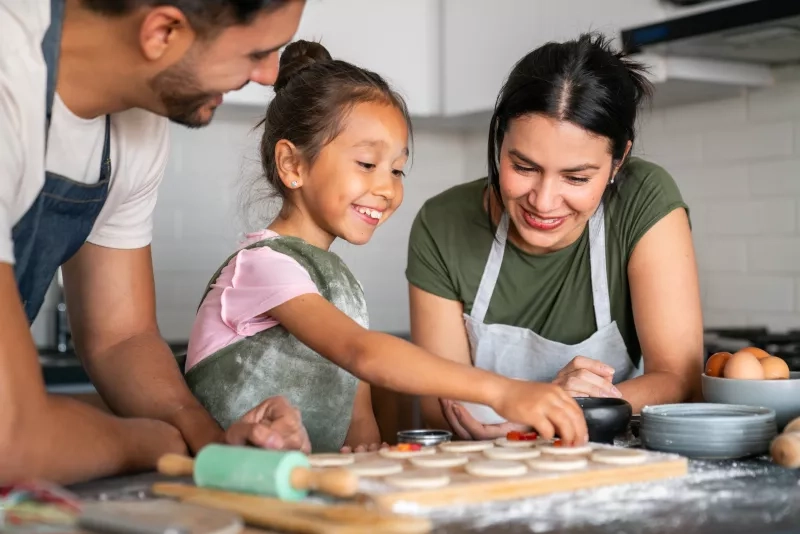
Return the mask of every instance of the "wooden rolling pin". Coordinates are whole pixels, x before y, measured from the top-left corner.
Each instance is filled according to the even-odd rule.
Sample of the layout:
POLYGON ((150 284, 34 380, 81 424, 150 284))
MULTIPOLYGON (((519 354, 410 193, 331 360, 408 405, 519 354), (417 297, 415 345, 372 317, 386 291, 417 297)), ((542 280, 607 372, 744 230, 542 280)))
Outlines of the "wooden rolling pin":
POLYGON ((392 534, 426 534, 433 528, 429 519, 412 517, 374 511, 364 506, 348 504, 342 505, 321 505, 298 502, 288 502, 270 498, 199 488, 184 484, 166 483, 153 484, 152 491, 155 495, 177 498, 186 503, 235 512, 249 525, 298 533, 353 534, 381 533, 392 534))
POLYGON ((781 435, 777 436, 773 441, 770 448, 770 452, 773 459, 779 465, 790 468, 796 468, 800 467, 800 416, 787 424, 781 435))
POLYGON ((254 448, 213 444, 205 447, 199 452, 194 460, 185 456, 170 454, 161 457, 157 466, 159 473, 174 476, 192 476, 197 487, 208 487, 236 492, 275 496, 280 499, 294 501, 303 499, 312 490, 338 497, 351 497, 356 494, 358 487, 358 477, 347 469, 333 469, 322 471, 312 471, 307 457, 303 453, 295 451, 273 451, 254 448))

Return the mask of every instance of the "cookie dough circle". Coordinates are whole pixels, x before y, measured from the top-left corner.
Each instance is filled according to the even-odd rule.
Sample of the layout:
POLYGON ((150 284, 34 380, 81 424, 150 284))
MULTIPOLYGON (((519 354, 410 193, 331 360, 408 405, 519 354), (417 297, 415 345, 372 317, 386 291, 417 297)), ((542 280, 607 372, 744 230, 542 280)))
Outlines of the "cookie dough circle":
POLYGON ((440 449, 445 452, 463 453, 472 452, 479 452, 494 447, 494 441, 458 441, 456 442, 446 442, 439 445, 440 449))
POLYGON ((526 473, 527 469, 526 465, 520 462, 507 460, 479 460, 468 463, 465 467, 466 472, 474 476, 485 477, 507 477, 520 476, 526 473))
POLYGON ((388 476, 384 479, 385 482, 395 487, 407 489, 426 489, 439 488, 450 484, 450 476, 446 473, 438 471, 426 471, 419 470, 417 471, 409 471, 394 475, 388 476))
POLYGON ((598 449, 593 452, 591 456, 592 461, 600 463, 616 465, 636 465, 646 462, 647 458, 647 454, 642 451, 633 449, 598 449))
POLYGON ((574 457, 562 456, 560 457, 551 457, 547 458, 541 457, 532 459, 527 461, 528 465, 534 469, 544 471, 567 471, 583 469, 588 465, 588 461, 586 457, 574 457))
POLYGON ((423 447, 417 451, 410 451, 398 450, 390 448, 381 448, 378 452, 382 457, 393 459, 405 459, 418 456, 436 454, 436 447, 423 447))
POLYGON ((421 468, 445 468, 454 467, 466 464, 469 460, 469 457, 455 453, 445 453, 447 452, 434 455, 427 455, 411 457, 409 461, 414 465, 421 468))
POLYGON ((535 448, 509 448, 498 447, 484 450, 483 453, 487 458, 497 460, 523 460, 535 458, 541 456, 541 451, 535 448))
POLYGON ((551 444, 543 444, 538 444, 538 449, 544 454, 561 456, 586 455, 591 453, 593 449, 590 445, 574 446, 571 447, 567 446, 555 446, 551 444))
POLYGON ((498 447, 519 449, 520 448, 531 448, 536 445, 536 441, 510 440, 509 441, 506 437, 496 438, 495 443, 498 447))
POLYGON ((355 459, 354 454, 320 453, 318 454, 312 454, 308 456, 309 463, 311 467, 334 467, 350 465, 354 463, 355 459))
POLYGON ((370 461, 358 462, 351 465, 347 468, 356 475, 366 477, 378 477, 396 474, 403 471, 403 465, 399 462, 391 460, 372 460, 370 461))

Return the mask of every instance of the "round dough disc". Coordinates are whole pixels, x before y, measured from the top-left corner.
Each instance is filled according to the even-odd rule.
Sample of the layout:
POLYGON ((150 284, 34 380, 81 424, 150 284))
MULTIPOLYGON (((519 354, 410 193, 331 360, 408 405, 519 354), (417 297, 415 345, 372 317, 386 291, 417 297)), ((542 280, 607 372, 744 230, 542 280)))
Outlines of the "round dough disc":
POLYGON ((408 451, 398 450, 391 448, 382 448, 378 451, 380 455, 386 458, 397 459, 405 459, 418 456, 434 454, 437 452, 435 447, 423 447, 417 451, 408 451))
POLYGON ((400 462, 388 460, 373 460, 371 461, 359 462, 348 466, 348 469, 359 476, 370 477, 377 477, 391 475, 399 473, 403 470, 403 466, 400 462))
POLYGON ((312 454, 308 456, 309 463, 311 467, 330 467, 343 466, 353 464, 355 460, 355 456, 351 454, 319 453, 320 454, 312 454))
POLYGON ((524 475, 527 471, 525 464, 519 462, 506 460, 479 460, 468 463, 465 467, 466 472, 474 476, 487 477, 507 477, 524 475))
POLYGON ((576 446, 571 447, 565 446, 555 446, 551 444, 540 444, 538 447, 540 451, 544 454, 563 456, 582 455, 586 455, 591 453, 593 449, 590 445, 576 446))
POLYGON ((411 471, 389 476, 384 479, 390 485, 401 488, 414 489, 422 489, 437 488, 445 486, 449 484, 450 478, 448 474, 436 471, 427 471, 411 471))
POLYGON ((511 448, 531 448, 535 446, 537 442, 533 441, 513 440, 508 440, 506 437, 496 438, 495 443, 498 447, 511 448))
POLYGON ((475 452, 479 452, 494 447, 494 441, 459 441, 457 442, 448 442, 442 443, 438 446, 442 451, 458 453, 475 452))
POLYGON ((412 457, 408 460, 415 466, 423 468, 445 468, 454 467, 466 464, 469 460, 469 457, 455 453, 440 453, 442 454, 431 455, 427 455, 412 457))
POLYGON ((537 470, 550 471, 563 471, 578 470, 584 468, 588 465, 588 460, 584 457, 567 457, 561 456, 563 457, 535 458, 527 461, 528 465, 537 470))
POLYGON ((537 448, 511 448, 495 447, 497 448, 488 449, 482 452, 488 459, 502 460, 524 460, 538 457, 542 454, 537 448))
POLYGON ((632 465, 644 463, 647 459, 647 455, 643 451, 631 449, 598 449, 592 453, 591 460, 595 462, 616 465, 632 465))

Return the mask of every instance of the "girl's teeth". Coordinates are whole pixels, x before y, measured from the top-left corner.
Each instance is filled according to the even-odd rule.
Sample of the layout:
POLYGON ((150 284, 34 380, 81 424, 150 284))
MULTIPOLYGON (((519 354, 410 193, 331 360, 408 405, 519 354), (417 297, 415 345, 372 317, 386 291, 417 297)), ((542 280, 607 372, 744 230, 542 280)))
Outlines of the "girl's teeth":
POLYGON ((357 211, 363 214, 365 214, 374 219, 380 219, 382 215, 380 211, 362 207, 357 207, 357 211))

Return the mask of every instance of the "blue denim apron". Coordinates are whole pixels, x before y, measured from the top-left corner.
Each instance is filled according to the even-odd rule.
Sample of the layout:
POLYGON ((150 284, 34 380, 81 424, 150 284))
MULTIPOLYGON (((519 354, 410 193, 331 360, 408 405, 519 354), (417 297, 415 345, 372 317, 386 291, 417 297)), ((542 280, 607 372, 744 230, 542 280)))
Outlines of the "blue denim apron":
MULTIPOLYGON (((12 233, 15 261, 15 277, 28 320, 32 322, 38 313, 50 284, 58 268, 75 254, 86 241, 107 198, 111 171, 110 154, 110 116, 107 115, 99 181, 93 184, 80 183, 51 172, 45 172, 45 182, 39 194, 29 209, 13 228, 12 233)), ((64 0, 51 0, 51 23, 43 39, 42 48, 47 67, 47 90, 45 136, 48 134, 56 85, 63 18, 64 0)))

